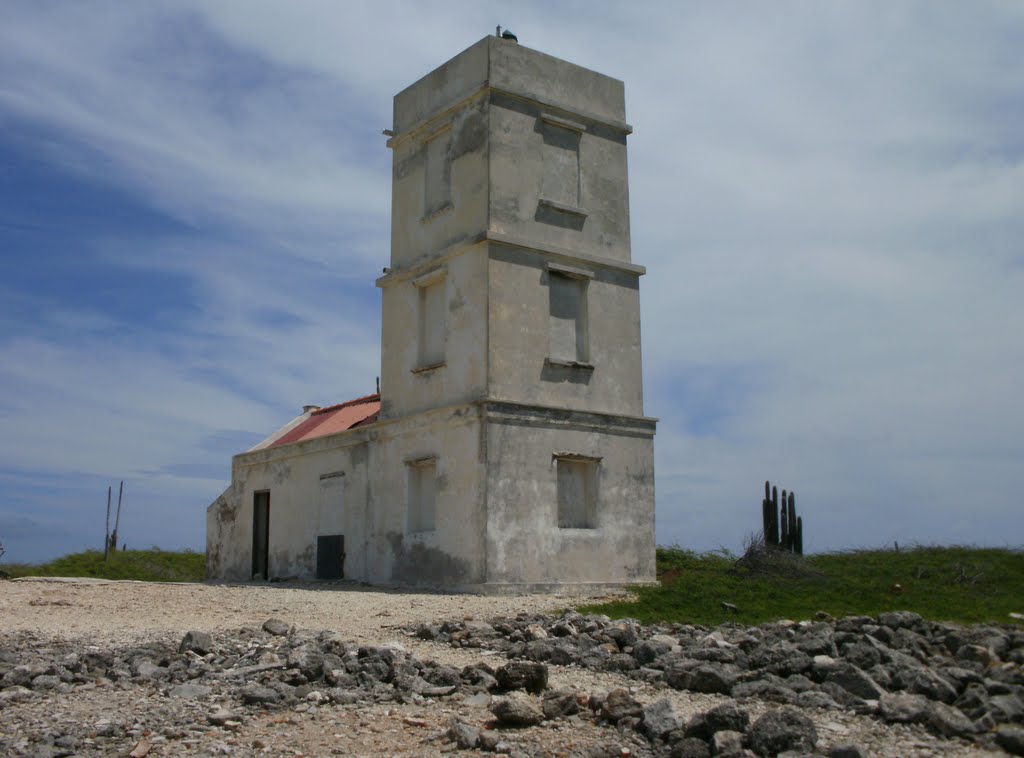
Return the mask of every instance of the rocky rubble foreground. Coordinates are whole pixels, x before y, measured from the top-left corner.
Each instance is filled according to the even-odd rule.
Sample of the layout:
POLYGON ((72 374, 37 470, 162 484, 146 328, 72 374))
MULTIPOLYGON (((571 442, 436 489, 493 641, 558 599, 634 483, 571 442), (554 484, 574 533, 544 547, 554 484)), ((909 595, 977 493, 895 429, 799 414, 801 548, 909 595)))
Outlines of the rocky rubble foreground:
MULTIPOLYGON (((636 728, 650 738, 655 752, 679 755, 725 754, 747 750, 767 756, 782 750, 813 751, 815 744, 813 729, 800 709, 848 710, 873 716, 889 724, 920 724, 942 737, 961 739, 1024 756, 1024 629, 1006 626, 964 626, 926 621, 913 612, 890 612, 874 617, 856 616, 835 620, 822 612, 814 623, 784 621, 753 627, 726 624, 715 629, 681 624, 647 627, 634 623, 568 612, 559 617, 525 614, 488 623, 464 622, 417 626, 408 631, 418 637, 455 646, 500 651, 513 660, 622 672, 627 677, 680 690, 722 694, 736 699, 769 701, 787 706, 750 725, 739 707, 731 703, 689 723, 664 730, 651 728, 651 710, 634 708, 610 712, 603 703, 589 703, 604 719, 636 728), (765 740, 765 731, 788 735, 765 740), (693 738, 706 742, 704 749, 693 738)), ((857 755, 857 746, 833 748, 834 755, 857 755)))
POLYGON ((183 638, 112 649, 15 632, 0 637, 0 754, 43 756, 95 755, 412 754, 464 751, 520 755, 657 756, 754 755, 868 755, 871 750, 848 741, 836 742, 820 734, 809 714, 855 710, 895 724, 921 724, 943 737, 1024 755, 1021 661, 1024 633, 1014 628, 937 625, 907 613, 796 624, 785 622, 755 627, 725 626, 715 629, 678 625, 655 627, 568 612, 558 617, 524 613, 512 618, 419 625, 407 631, 411 636, 480 653, 474 664, 457 667, 414 656, 399 644, 359 645, 332 631, 307 631, 275 619, 228 634, 187 633, 183 638), (636 681, 637 687, 549 686, 549 664, 614 673, 614 682, 636 681), (636 693, 656 687, 666 696, 675 688, 728 696, 718 706, 683 719, 668 696, 640 699, 636 693))

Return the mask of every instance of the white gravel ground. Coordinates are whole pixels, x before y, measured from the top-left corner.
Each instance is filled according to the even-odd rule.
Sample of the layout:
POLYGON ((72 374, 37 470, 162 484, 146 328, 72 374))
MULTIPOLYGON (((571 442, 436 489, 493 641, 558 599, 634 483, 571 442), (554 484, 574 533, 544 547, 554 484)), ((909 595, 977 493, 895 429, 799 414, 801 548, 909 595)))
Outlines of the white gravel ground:
MULTIPOLYGON (((228 634, 276 616, 301 628, 338 630, 346 639, 366 643, 398 642, 418 656, 461 666, 481 659, 500 666, 501 660, 479 650, 457 649, 408 637, 401 627, 417 623, 559 610, 581 602, 581 598, 545 595, 484 597, 467 595, 399 592, 346 584, 227 585, 202 584, 168 584, 32 578, 0 582, 0 643, 20 632, 31 632, 43 639, 116 647, 154 640, 178 641, 188 629, 228 634)), ((150 755, 205 754, 378 755, 382 754, 431 755, 447 750, 444 741, 436 739, 453 715, 483 724, 488 716, 485 710, 444 705, 426 708, 376 706, 323 708, 316 714, 271 715, 250 720, 233 734, 199 734, 192 741, 156 742, 150 755)), ((941 740, 916 727, 887 726, 870 718, 832 711, 809 711, 825 744, 856 743, 878 756, 963 756, 983 754, 965 742, 941 740)), ((98 688, 86 694, 70 694, 4 708, 1 731, 13 728, 13 718, 37 727, 73 720, 98 719, 116 709, 138 714, 140 734, 145 732, 146 698, 161 698, 155 691, 141 698, 117 688, 98 688)), ((669 695, 683 717, 711 708, 725 698, 644 686, 618 675, 551 666, 551 686, 571 686, 588 691, 626 686, 644 703, 669 695)), ((521 751, 530 754, 585 754, 588 744, 617 737, 612 730, 553 723, 519 731, 515 738, 521 751)), ((771 705, 749 702, 742 704, 756 717, 771 705)))

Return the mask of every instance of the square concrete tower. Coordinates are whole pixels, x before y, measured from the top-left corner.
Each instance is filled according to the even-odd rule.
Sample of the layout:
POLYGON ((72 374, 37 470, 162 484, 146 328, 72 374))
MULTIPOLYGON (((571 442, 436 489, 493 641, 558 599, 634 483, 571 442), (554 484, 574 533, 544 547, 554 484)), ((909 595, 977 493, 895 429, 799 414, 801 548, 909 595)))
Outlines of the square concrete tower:
POLYGON ((623 82, 490 35, 398 94, 394 99, 392 237, 390 266, 377 282, 383 293, 381 421, 396 452, 378 460, 401 486, 376 488, 381 506, 376 522, 380 551, 394 551, 380 566, 388 579, 478 588, 486 591, 651 582, 655 571, 653 441, 656 420, 643 415, 639 280, 645 269, 631 262, 624 93, 623 82))

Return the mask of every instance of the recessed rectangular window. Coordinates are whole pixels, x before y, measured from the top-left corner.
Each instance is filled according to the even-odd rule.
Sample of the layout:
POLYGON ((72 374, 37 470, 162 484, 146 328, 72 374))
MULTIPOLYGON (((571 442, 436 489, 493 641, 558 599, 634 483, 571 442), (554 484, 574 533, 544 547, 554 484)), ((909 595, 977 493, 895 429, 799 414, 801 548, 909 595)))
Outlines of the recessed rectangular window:
POLYGON ((424 147, 425 157, 425 200, 424 215, 428 217, 450 206, 451 202, 451 169, 449 157, 450 129, 446 129, 428 139, 424 147))
POLYGON ((445 279, 443 272, 425 281, 417 281, 418 295, 418 368, 432 367, 445 363, 445 279))
POLYGON ((569 207, 579 207, 580 181, 579 159, 580 131, 545 120, 541 123, 544 146, 543 151, 543 174, 541 199, 569 207))
POLYGON ((339 471, 321 475, 319 481, 319 530, 323 531, 340 528, 344 523, 344 487, 345 477, 344 473, 339 471))
POLYGON ((579 457, 556 457, 555 462, 557 470, 557 515, 559 528, 597 528, 597 480, 598 460, 579 457))
POLYGON ((549 358, 554 360, 575 363, 585 363, 589 362, 587 311, 587 294, 588 279, 549 271, 549 358))
POLYGON ((427 532, 434 531, 436 511, 436 459, 429 458, 407 462, 407 529, 409 533, 427 532))

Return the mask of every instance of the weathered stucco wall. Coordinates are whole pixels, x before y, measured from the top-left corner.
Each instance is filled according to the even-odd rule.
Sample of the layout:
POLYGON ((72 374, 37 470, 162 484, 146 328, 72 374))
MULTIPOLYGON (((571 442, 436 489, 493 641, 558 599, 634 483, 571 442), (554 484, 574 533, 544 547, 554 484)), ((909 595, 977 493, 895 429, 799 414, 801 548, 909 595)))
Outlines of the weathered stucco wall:
POLYGON ((596 415, 495 405, 487 416, 488 479, 487 570, 489 589, 496 592, 502 584, 525 585, 636 583, 655 581, 653 419, 605 419, 596 415), (570 453, 599 460, 595 528, 559 528, 557 516, 557 478, 555 456, 570 453))
POLYGON ((487 385, 487 246, 479 244, 461 250, 460 254, 417 270, 409 275, 392 279, 383 288, 382 358, 382 418, 394 418, 441 406, 463 403, 484 397, 487 385), (419 340, 417 326, 419 320, 420 290, 416 283, 417 277, 443 268, 446 274, 436 283, 445 290, 444 324, 445 332, 444 365, 424 371, 416 371, 419 363, 419 340))
POLYGON ((488 165, 487 134, 488 107, 485 92, 479 94, 453 111, 444 112, 432 121, 393 141, 392 208, 402 210, 392 214, 392 242, 391 267, 398 268, 414 265, 440 250, 479 234, 486 229, 488 165), (440 150, 447 155, 448 169, 441 181, 448 186, 449 200, 434 208, 429 205, 427 166, 428 142, 439 140, 440 150))
POLYGON ((366 553, 368 496, 368 443, 365 431, 355 430, 350 433, 236 456, 233 466, 234 485, 238 494, 229 556, 224 565, 232 568, 223 578, 249 580, 252 574, 253 509, 255 493, 269 491, 269 578, 315 577, 317 536, 344 533, 347 553, 344 569, 347 578, 366 579, 370 570, 366 553), (321 477, 341 478, 340 502, 321 502, 321 477))
POLYGON ((484 576, 483 541, 483 463, 480 453, 480 423, 475 405, 438 410, 306 442, 239 455, 234 460, 233 487, 208 508, 208 574, 211 578, 242 581, 252 578, 253 503, 257 492, 269 492, 269 578, 278 579, 290 577, 313 578, 316 574, 316 547, 318 535, 341 534, 345 535, 345 578, 378 583, 441 586, 479 584, 484 576), (436 457, 436 526, 432 532, 410 533, 407 528, 408 464, 424 457, 436 457), (322 478, 341 479, 341 502, 323 503, 321 496, 322 478))
MULTIPOLYGON (((527 244, 559 246, 568 250, 625 261, 630 261, 630 239, 626 152, 626 133, 570 114, 547 123, 546 118, 563 112, 533 102, 496 93, 492 97, 490 120, 490 229, 527 244), (555 160, 546 150, 547 130, 560 130, 559 123, 571 124, 572 129, 562 130, 568 138, 576 131, 577 162, 575 177, 571 165, 564 166, 566 184, 577 184, 575 200, 554 196, 544 186, 545 162, 555 160), (544 204, 546 200, 558 201, 567 206, 544 204)), ((580 68, 569 82, 585 89, 590 78, 601 76, 580 68)))
POLYGON ((455 587, 478 584, 484 577, 484 464, 480 449, 481 427, 477 405, 442 408, 380 425, 375 429, 372 449, 374 538, 371 553, 377 557, 369 580, 382 583, 455 587), (433 532, 413 533, 407 529, 408 461, 436 455, 436 523, 433 532))
POLYGON ((489 396, 496 399, 608 413, 643 416, 639 289, 637 275, 611 269, 589 267, 594 275, 586 285, 589 357, 592 368, 565 366, 549 363, 549 263, 553 258, 534 251, 491 243, 491 257, 489 271, 489 396))

